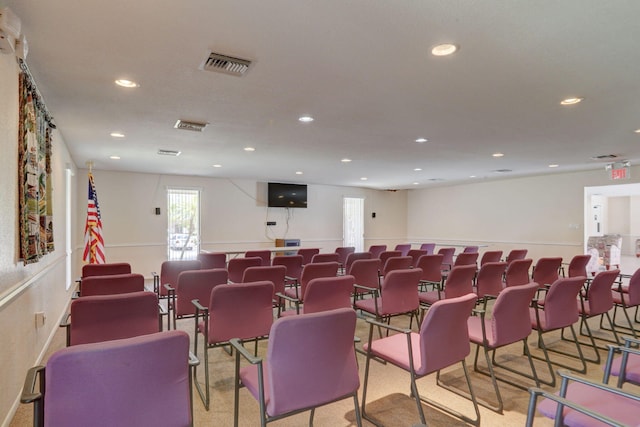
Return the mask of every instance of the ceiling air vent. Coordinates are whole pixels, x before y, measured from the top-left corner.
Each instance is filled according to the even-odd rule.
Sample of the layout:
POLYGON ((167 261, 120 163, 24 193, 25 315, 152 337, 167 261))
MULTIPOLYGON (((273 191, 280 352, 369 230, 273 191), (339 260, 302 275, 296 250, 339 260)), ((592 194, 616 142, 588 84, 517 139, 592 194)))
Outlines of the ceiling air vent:
POLYGON ((204 129, 208 124, 209 123, 196 122, 181 120, 179 120, 175 123, 174 128, 182 130, 186 130, 198 132, 202 132, 204 129))
POLYGON ((513 171, 510 169, 496 169, 498 170, 494 170, 493 172, 500 173, 509 173, 513 171))
POLYGON ((211 71, 240 76, 244 75, 248 69, 252 61, 232 57, 212 52, 211 51, 201 66, 201 69, 207 71, 211 71))
POLYGON ((159 149, 157 153, 158 155, 173 156, 179 156, 181 153, 181 151, 159 149))
POLYGON ((616 159, 620 156, 613 154, 605 154, 603 155, 599 155, 591 157, 591 160, 603 160, 607 161, 616 159))

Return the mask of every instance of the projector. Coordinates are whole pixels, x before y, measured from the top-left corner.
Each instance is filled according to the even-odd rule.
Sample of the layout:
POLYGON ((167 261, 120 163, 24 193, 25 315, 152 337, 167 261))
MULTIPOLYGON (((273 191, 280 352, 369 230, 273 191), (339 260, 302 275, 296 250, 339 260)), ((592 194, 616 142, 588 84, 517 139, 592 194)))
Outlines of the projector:
POLYGON ((4 53, 15 53, 16 41, 20 39, 21 29, 21 20, 7 7, 0 9, 0 51, 4 53))

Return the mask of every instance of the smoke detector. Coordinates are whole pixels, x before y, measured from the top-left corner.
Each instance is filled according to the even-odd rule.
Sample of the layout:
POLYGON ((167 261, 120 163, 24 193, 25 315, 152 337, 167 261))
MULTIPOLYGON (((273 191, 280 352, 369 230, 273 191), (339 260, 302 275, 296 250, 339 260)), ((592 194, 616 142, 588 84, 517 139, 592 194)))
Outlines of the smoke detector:
POLYGON ((238 76, 242 76, 247 72, 251 62, 250 60, 240 59, 212 52, 209 52, 208 56, 201 65, 201 70, 217 72, 238 76))
POLYGON ((209 123, 203 122, 197 122, 182 120, 177 120, 174 126, 174 128, 182 130, 186 130, 198 132, 202 132, 209 123))
POLYGON ((157 153, 159 155, 172 156, 176 157, 180 155, 181 153, 181 151, 171 150, 159 149, 157 153))

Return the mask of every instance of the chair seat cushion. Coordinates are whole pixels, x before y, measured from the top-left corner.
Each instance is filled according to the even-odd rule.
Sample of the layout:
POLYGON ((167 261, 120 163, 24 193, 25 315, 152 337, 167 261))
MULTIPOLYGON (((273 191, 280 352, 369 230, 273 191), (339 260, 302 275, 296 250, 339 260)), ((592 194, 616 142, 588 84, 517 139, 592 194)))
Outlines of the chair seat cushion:
MULTIPOLYGON (((627 362, 626 373, 626 381, 634 382, 635 383, 640 384, 640 355, 630 354, 627 362)), ((616 357, 613 361, 611 369, 611 374, 615 376, 620 376, 620 370, 622 357, 616 357)))
MULTIPOLYGON (((483 345, 483 341, 482 324, 483 320, 479 317, 470 317, 467 321, 469 336, 470 341, 474 343, 479 345, 483 345)), ((492 328, 491 319, 484 319, 485 330, 487 337, 487 343, 489 348, 493 348, 495 344, 495 339, 492 328)))
POLYGON ((298 296, 299 291, 298 287, 291 287, 285 289, 285 295, 292 298, 301 299, 302 295, 298 296))
POLYGON ((443 297, 444 297, 444 293, 445 292, 433 290, 435 291, 420 292, 418 295, 419 299, 422 304, 426 304, 430 305, 434 303, 439 300, 440 300, 439 295, 439 294, 443 297))
MULTIPOLYGON (((380 314, 382 313, 377 313, 375 303, 375 299, 373 298, 367 298, 365 299, 356 300, 355 302, 355 306, 356 308, 367 312, 376 315, 380 314)), ((378 303, 378 307, 380 307, 381 300, 379 300, 378 303)))
MULTIPOLYGON (((373 341, 371 347, 371 351, 374 356, 378 356, 399 367, 410 372, 409 358, 407 342, 407 338, 405 334, 400 333, 394 335, 373 341)), ((414 368, 416 372, 420 372, 420 376, 426 375, 431 372, 421 372, 421 368, 420 336, 412 331, 411 336, 414 368)), ((369 342, 362 346, 366 352, 369 348, 369 342)))

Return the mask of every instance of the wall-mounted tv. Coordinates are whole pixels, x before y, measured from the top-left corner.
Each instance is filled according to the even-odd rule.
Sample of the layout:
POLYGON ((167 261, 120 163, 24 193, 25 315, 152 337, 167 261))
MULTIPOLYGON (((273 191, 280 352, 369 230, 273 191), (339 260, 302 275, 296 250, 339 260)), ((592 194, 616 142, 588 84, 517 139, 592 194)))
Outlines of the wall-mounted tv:
POLYGON ((300 208, 307 208, 307 185, 299 184, 294 184, 278 183, 268 182, 268 207, 300 208))

